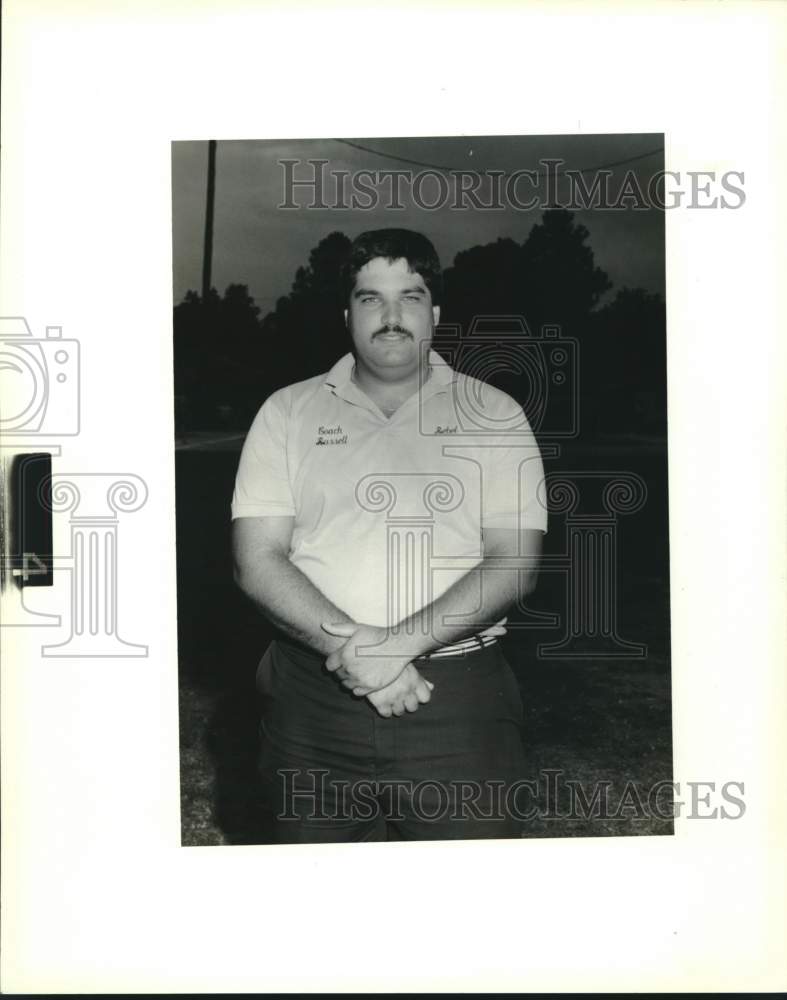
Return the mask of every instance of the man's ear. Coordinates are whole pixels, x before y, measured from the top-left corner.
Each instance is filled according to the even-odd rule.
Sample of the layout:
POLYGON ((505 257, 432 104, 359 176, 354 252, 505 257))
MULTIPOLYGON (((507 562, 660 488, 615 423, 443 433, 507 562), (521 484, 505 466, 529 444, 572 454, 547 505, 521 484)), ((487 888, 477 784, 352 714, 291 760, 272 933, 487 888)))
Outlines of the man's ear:
POLYGON ((435 326, 439 325, 440 313, 440 306, 433 306, 433 321, 435 326))
POLYGON ((343 313, 344 317, 345 325, 346 327, 348 324, 348 311, 346 308, 343 313))

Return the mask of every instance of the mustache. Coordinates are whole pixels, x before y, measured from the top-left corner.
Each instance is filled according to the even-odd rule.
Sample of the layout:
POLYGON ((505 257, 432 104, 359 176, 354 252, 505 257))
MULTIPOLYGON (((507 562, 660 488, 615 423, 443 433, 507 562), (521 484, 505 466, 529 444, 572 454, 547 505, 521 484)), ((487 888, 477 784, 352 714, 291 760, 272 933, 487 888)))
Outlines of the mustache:
POLYGON ((384 334, 394 333, 406 335, 412 338, 413 334, 409 330, 399 325, 396 324, 392 325, 387 325, 379 329, 372 334, 372 339, 384 334))

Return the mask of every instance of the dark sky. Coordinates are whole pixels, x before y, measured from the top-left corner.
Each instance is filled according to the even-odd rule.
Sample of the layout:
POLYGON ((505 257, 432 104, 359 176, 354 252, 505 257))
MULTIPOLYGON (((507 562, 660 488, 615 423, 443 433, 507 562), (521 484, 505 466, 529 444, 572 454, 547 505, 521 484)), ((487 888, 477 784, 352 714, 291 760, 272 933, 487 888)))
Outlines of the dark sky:
MULTIPOLYGON (((403 211, 380 206, 369 211, 349 208, 283 210, 277 207, 284 199, 284 172, 280 159, 328 159, 325 171, 406 170, 416 173, 426 168, 394 159, 398 157, 453 170, 504 171, 508 173, 524 169, 545 170, 540 161, 549 158, 564 160, 563 169, 585 169, 615 164, 608 187, 614 200, 628 170, 634 170, 644 192, 649 178, 663 166, 662 134, 586 135, 365 139, 348 140, 376 151, 365 152, 336 139, 308 140, 221 141, 217 145, 213 271, 213 285, 222 293, 229 283, 246 284, 264 314, 272 308, 277 298, 289 292, 296 268, 307 263, 309 251, 327 234, 338 229, 352 238, 365 229, 400 226, 424 232, 434 243, 445 268, 450 265, 458 251, 507 236, 521 243, 541 217, 542 210, 455 210, 449 204, 429 212, 415 204, 404 186, 403 211)), ((664 293, 664 214, 656 209, 628 209, 577 210, 576 219, 588 228, 597 264, 607 271, 615 290, 624 285, 664 293)), ((173 142, 173 277, 176 304, 188 290, 201 288, 208 142, 173 142)), ((434 201, 438 185, 434 179, 424 182, 423 200, 434 201)), ((523 201, 534 193, 526 180, 518 190, 523 201)), ((308 176, 312 170, 304 162, 296 168, 296 177, 308 176)), ((309 195, 296 191, 295 200, 305 204, 309 195)), ((566 182, 557 187, 561 197, 568 195, 566 182)), ((585 174, 585 183, 590 184, 593 174, 585 174)), ((325 199, 332 200, 332 184, 325 199)), ((489 199, 486 185, 481 196, 489 199)), ((545 180, 538 193, 545 194, 545 180)))

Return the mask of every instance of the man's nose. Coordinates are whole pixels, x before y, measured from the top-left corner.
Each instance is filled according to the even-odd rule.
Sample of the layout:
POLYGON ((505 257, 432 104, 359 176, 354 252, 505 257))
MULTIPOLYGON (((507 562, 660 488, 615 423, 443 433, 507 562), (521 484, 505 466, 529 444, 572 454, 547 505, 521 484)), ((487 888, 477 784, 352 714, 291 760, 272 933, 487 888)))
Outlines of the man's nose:
POLYGON ((384 304, 382 319, 387 324, 396 325, 400 322, 401 316, 401 307, 399 301, 390 301, 384 304))

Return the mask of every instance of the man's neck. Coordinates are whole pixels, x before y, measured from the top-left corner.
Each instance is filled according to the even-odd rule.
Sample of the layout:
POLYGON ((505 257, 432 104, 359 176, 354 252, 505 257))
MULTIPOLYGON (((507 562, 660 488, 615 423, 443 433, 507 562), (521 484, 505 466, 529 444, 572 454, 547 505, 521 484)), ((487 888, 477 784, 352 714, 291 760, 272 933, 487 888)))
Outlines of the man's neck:
POLYGON ((419 368, 405 375, 387 378, 377 374, 365 367, 358 365, 357 360, 352 373, 352 379, 367 396, 381 409, 389 416, 405 401, 417 392, 429 376, 428 368, 423 371, 419 368))

